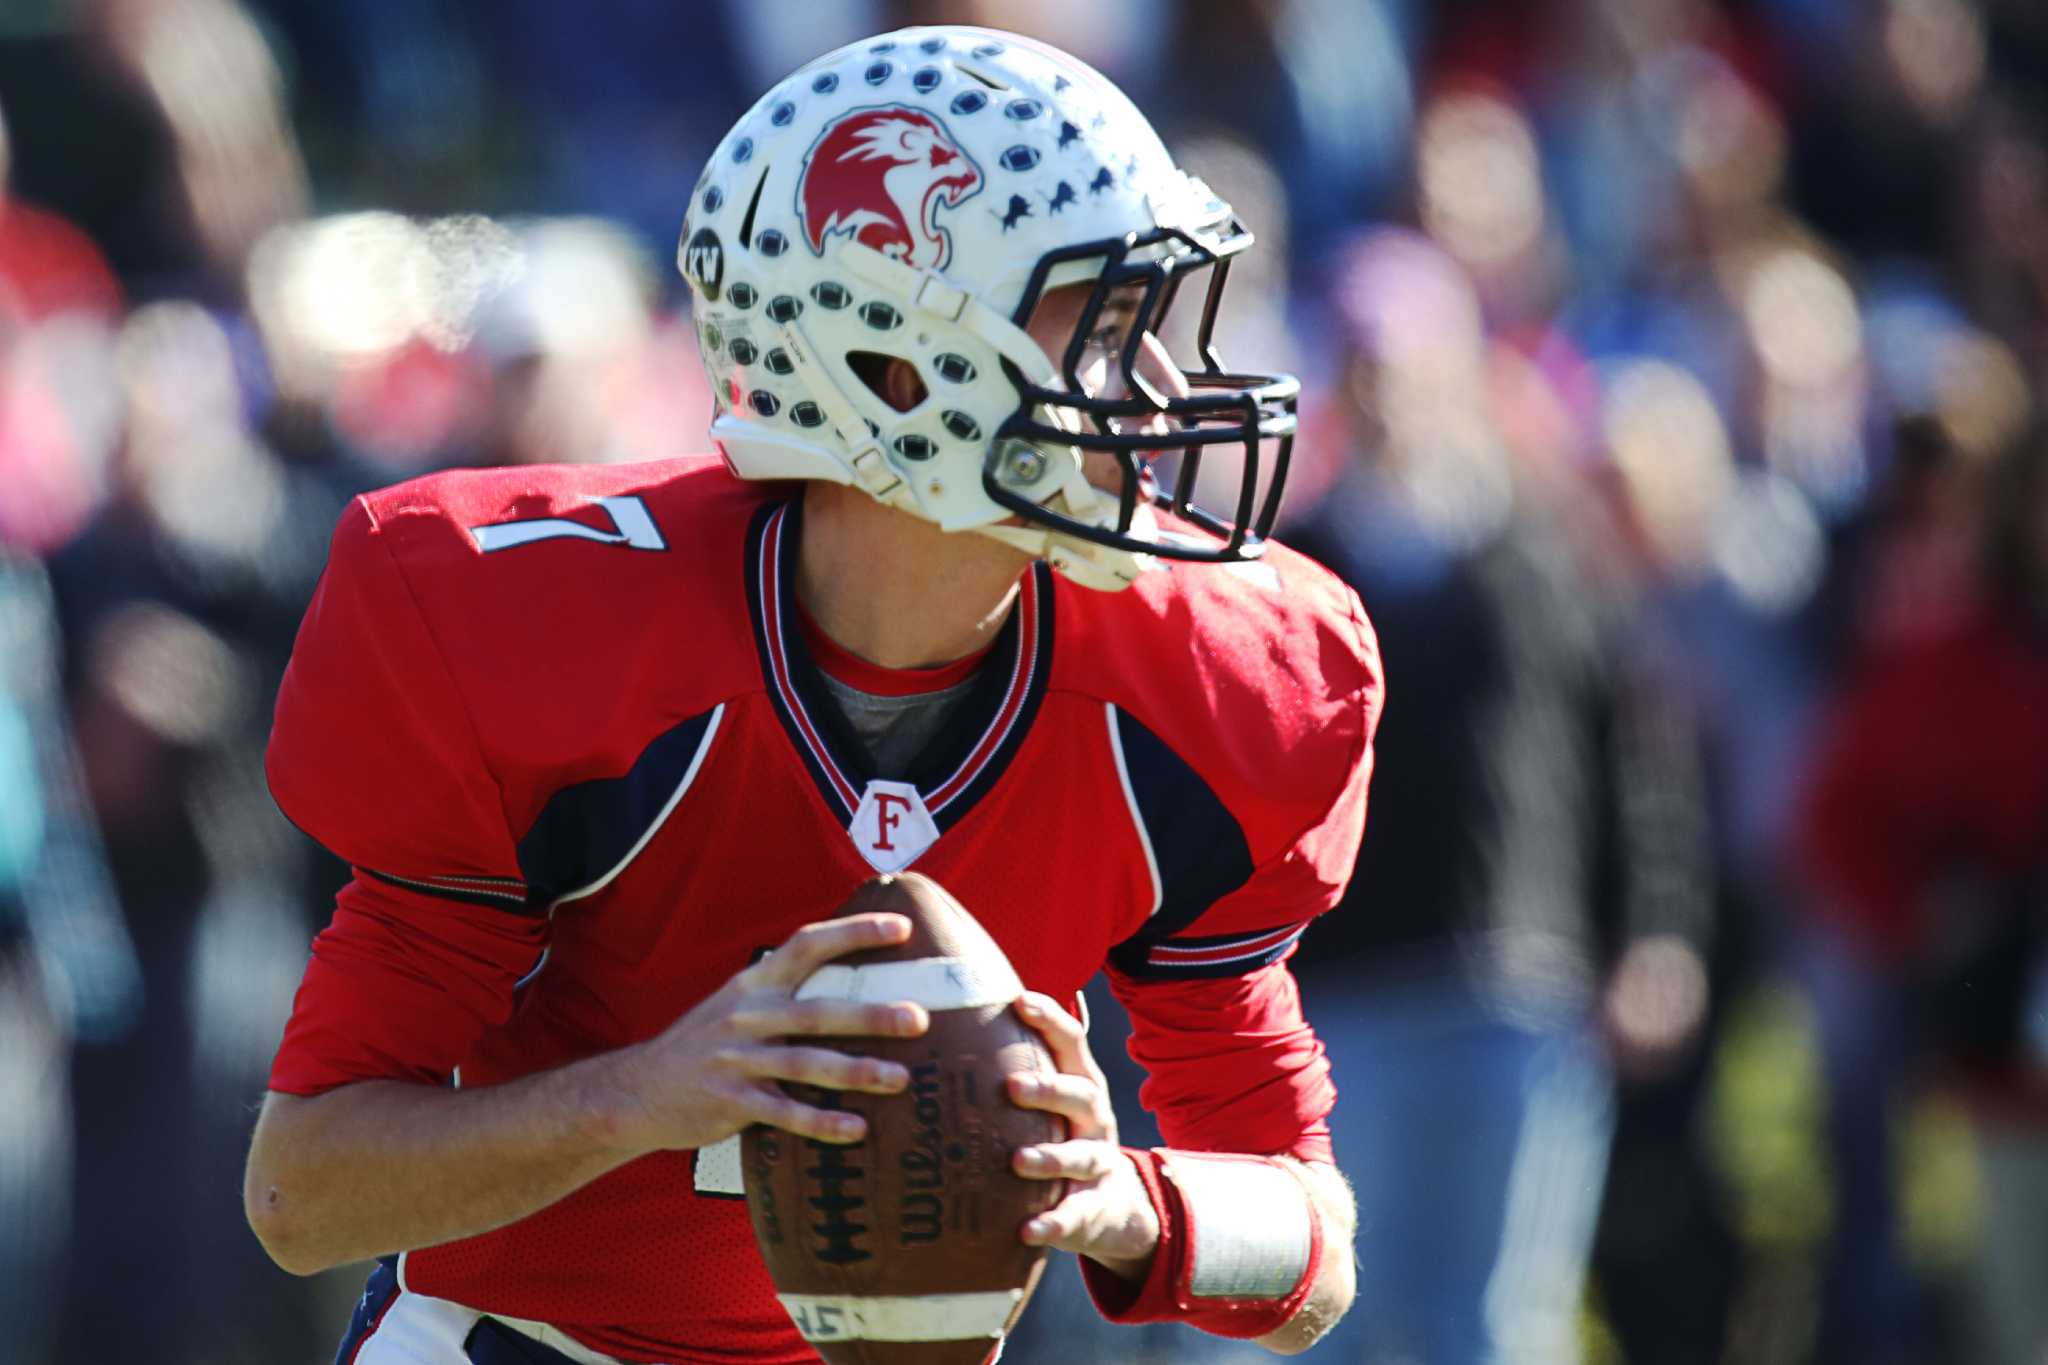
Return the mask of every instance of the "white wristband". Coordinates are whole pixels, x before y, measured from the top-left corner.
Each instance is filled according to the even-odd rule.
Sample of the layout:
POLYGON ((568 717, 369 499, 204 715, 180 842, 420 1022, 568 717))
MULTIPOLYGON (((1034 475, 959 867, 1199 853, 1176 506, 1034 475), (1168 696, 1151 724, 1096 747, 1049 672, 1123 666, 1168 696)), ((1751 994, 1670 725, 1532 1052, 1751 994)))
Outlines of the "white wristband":
POLYGON ((1187 1219, 1187 1246, 1183 1271, 1186 1295, 1194 1299, 1277 1300, 1292 1294, 1309 1268, 1314 1242, 1314 1214, 1307 1187, 1289 1170, 1269 1159, 1221 1154, 1191 1153, 1176 1150, 1162 1154, 1161 1173, 1178 1190, 1187 1219))

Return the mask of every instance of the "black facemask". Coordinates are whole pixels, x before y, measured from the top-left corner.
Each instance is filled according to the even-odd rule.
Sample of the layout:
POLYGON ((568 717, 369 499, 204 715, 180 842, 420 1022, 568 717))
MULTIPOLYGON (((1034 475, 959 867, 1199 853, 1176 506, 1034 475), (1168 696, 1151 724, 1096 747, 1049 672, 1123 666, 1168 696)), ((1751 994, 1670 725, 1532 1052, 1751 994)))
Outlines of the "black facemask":
POLYGON ((1063 356, 1056 357, 1066 388, 1035 385, 1006 360, 1005 367, 1020 396, 1019 408, 999 429, 984 467, 983 484, 989 497, 1027 521, 1079 539, 1134 553, 1195 562, 1235 563, 1260 557, 1278 511, 1297 425, 1298 381, 1291 375, 1226 371, 1211 340, 1232 257, 1251 245, 1252 235, 1233 220, 1213 236, 1166 228, 1063 248, 1039 259, 1012 320, 1025 327, 1057 266, 1074 261, 1102 262, 1100 273, 1063 356), (1038 504, 1000 481, 1003 451, 1012 440, 1112 454, 1122 469, 1118 522, 1113 530, 1087 524, 1038 504), (1195 340, 1197 360, 1181 366, 1190 394, 1162 393, 1138 371, 1146 334, 1157 332, 1189 274, 1211 270, 1195 340), (1111 299, 1135 301, 1116 323, 1123 394, 1113 399, 1085 394, 1080 371, 1111 299), (1204 452, 1219 446, 1237 446, 1243 459, 1236 504, 1222 515, 1192 502, 1204 452), (1156 540, 1132 532, 1140 498, 1215 537, 1214 544, 1191 537, 1156 540), (1073 431, 1047 420, 1046 410, 1061 410, 1073 419, 1073 431), (1163 417, 1168 430, 1140 430, 1163 417), (1274 447, 1268 469, 1261 448, 1270 441, 1274 447))

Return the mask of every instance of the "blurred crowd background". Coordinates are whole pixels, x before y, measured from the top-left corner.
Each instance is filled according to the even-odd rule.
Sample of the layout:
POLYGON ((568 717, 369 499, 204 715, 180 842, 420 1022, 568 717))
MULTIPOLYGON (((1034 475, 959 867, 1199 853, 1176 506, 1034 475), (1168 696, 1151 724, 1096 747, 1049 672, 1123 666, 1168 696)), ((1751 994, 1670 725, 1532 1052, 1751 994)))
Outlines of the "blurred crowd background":
MULTIPOLYGON (((1116 0, 4 0, 0 15, 0 1360, 28 1365, 324 1361, 360 1275, 294 1280, 270 1267, 240 1218, 245 1139, 307 946, 345 872, 277 816, 261 777, 270 702, 340 508, 356 492, 450 464, 648 459, 704 449, 709 406, 672 254, 685 197, 713 143, 763 88, 839 42, 908 22, 982 22, 1054 41, 1116 78, 1262 236, 1227 299, 1223 353, 1306 380, 1289 534, 1357 585, 1381 629, 1391 688, 1362 874, 1295 963, 1345 1089, 1336 1140, 1364 1204, 1362 1305, 1325 1360, 2015 1364, 2048 1356, 2048 449, 2036 419, 2048 377, 2048 9, 2037 0, 1116 0)), ((1011 1358, 1081 1360, 1064 1273, 1011 1358)), ((1184 1337, 1126 1336, 1130 1354, 1171 1359, 1184 1337)), ((1106 1009, 1096 1049, 1130 1086, 1106 1009)))

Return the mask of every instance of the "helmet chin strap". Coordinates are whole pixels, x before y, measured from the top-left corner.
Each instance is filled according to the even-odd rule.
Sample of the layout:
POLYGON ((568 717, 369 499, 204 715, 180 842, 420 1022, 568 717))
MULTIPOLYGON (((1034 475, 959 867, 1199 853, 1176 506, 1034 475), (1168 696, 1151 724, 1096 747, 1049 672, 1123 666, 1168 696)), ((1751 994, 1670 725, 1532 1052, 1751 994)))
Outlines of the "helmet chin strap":
POLYGON ((775 336, 791 360, 796 377, 804 384, 845 447, 854 451, 844 464, 851 481, 882 503, 918 515, 918 502, 909 486, 888 461, 881 444, 851 400, 815 358, 815 349, 799 320, 776 325, 775 336))
MULTIPOLYGON (((973 532, 1002 541, 1049 563, 1056 571, 1081 586, 1098 591, 1116 591, 1129 587, 1140 575, 1162 567, 1156 557, 1100 545, 1042 527, 1010 524, 973 527, 973 532)), ((1134 519, 1134 529, 1147 528, 1155 524, 1149 507, 1140 506, 1134 519)), ((1075 511, 1067 505, 1064 489, 1046 501, 1047 507, 1073 515, 1075 511)))
MULTIPOLYGON (((1129 586, 1142 574, 1161 567, 1155 556, 1102 545, 1014 517, 1001 523, 978 526, 971 529, 1042 558, 1075 583, 1099 591, 1117 591, 1129 586)), ((1058 488, 1039 502, 1049 511, 1083 523, 1108 528, 1117 524, 1119 500, 1086 481, 1079 452, 1072 446, 1039 447, 1065 471, 1058 488)), ((1132 530, 1147 537, 1157 532, 1157 523, 1150 507, 1141 502, 1134 511, 1132 530)), ((1054 425, 1067 425, 1072 419, 1063 413, 1045 413, 1054 425)))

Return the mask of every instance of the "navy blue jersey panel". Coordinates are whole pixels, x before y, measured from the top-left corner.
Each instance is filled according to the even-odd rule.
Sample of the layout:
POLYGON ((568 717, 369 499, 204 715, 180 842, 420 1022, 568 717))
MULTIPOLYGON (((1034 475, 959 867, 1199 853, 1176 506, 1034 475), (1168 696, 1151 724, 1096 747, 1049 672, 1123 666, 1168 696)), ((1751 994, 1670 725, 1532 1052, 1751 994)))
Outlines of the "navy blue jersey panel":
POLYGON ((1161 888, 1161 906, 1140 934, 1112 952, 1112 961, 1132 974, 1147 975, 1148 948, 1188 927, 1216 902, 1246 884, 1254 868, 1242 827, 1207 782, 1159 737, 1118 707, 1112 711, 1134 802, 1157 865, 1161 888))
POLYGON ((463 1343, 464 1353, 473 1365, 578 1365, 574 1358, 526 1335, 489 1316, 479 1319, 463 1343))
POLYGON ((550 901, 589 886, 617 868, 661 817, 697 757, 716 711, 687 719, 652 740, 622 777, 583 782, 554 793, 518 846, 519 865, 537 900, 550 901))
POLYGON ((384 1316, 399 1293, 395 1255, 378 1260, 354 1311, 346 1333, 337 1350, 334 1365, 353 1365, 367 1341, 381 1324, 384 1316))

